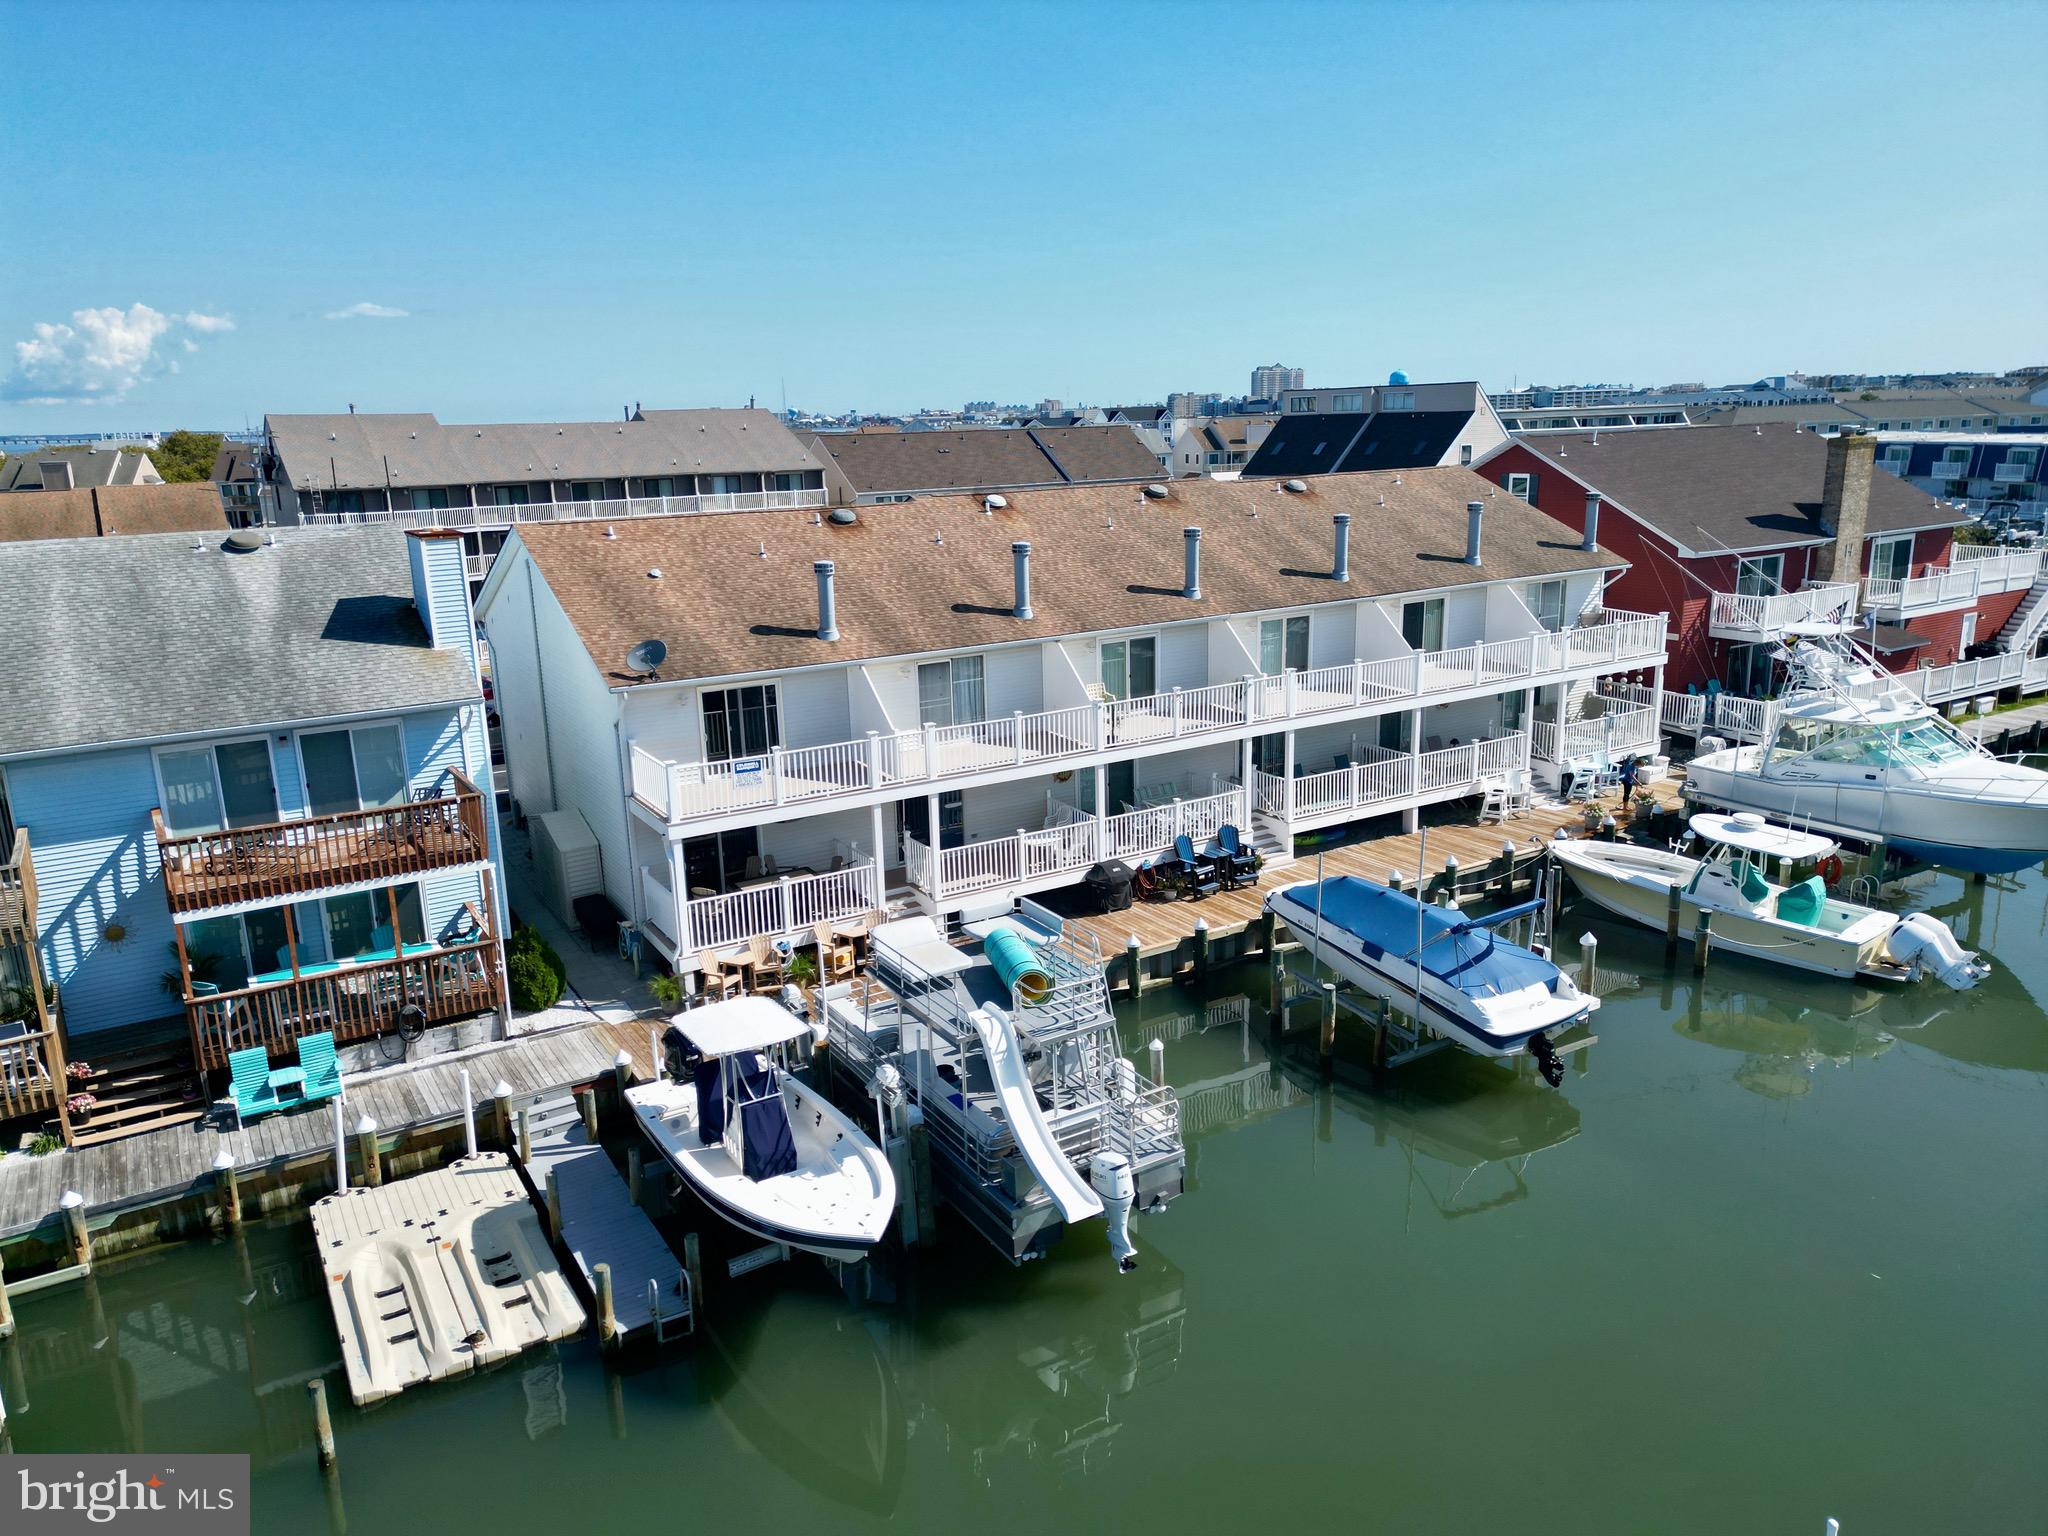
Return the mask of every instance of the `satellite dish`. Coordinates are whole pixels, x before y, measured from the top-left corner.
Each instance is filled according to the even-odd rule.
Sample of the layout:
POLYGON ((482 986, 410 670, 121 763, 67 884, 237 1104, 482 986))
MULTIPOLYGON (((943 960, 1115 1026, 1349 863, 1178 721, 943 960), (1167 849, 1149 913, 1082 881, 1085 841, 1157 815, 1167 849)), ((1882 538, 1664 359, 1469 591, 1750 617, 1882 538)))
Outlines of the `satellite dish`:
POLYGON ((647 639, 634 645, 628 652, 625 659, 626 669, 630 674, 652 678, 666 659, 667 649, 665 643, 658 639, 647 639))

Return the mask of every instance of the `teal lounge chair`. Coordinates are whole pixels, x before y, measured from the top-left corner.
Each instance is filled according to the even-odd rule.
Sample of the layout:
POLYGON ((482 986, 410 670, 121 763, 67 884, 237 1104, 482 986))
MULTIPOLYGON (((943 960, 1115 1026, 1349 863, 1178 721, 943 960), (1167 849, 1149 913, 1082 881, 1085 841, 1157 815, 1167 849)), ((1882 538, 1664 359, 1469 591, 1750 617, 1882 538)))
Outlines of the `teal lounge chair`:
POLYGON ((229 1059, 232 1092, 239 1127, 255 1117, 282 1109, 287 1101, 280 1096, 277 1082, 271 1073, 265 1048, 258 1046, 233 1052, 229 1059))
POLYGON ((302 1101, 311 1102, 335 1097, 341 1094, 342 1084, 331 1031, 300 1038, 297 1045, 300 1068, 303 1074, 302 1101))

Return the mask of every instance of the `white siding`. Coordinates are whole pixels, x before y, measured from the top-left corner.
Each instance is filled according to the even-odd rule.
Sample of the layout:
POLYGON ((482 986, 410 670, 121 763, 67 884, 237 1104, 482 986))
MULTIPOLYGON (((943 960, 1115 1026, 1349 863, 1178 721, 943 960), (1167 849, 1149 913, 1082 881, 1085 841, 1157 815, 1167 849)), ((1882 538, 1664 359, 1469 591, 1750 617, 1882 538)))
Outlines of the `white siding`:
POLYGON ((778 680, 782 744, 787 747, 800 747, 845 742, 854 738, 845 672, 836 670, 792 673, 778 680))
POLYGON ((1353 606, 1349 604, 1331 604, 1311 611, 1310 638, 1310 667, 1317 668, 1340 665, 1356 658, 1357 622, 1353 606))
POLYGON ((883 708, 898 730, 916 730, 921 724, 915 665, 908 662, 884 662, 869 665, 864 668, 883 708))
POLYGON ((1158 634, 1157 655, 1158 688, 1163 692, 1176 687, 1195 689, 1207 686, 1212 682, 1234 681, 1241 673, 1212 676, 1208 624, 1181 624, 1162 629, 1158 634))
MULTIPOLYGON (((804 818, 760 828, 760 851, 765 855, 773 855, 784 870, 805 866, 820 872, 828 871, 835 856, 851 862, 871 854, 872 824, 870 813, 865 809, 804 818)), ((884 834, 888 838, 894 821, 885 813, 884 834)))
POLYGON ((1042 707, 1042 665, 1038 646, 1004 648, 983 653, 988 716, 995 718, 1016 712, 1037 713, 1042 707))
POLYGON ((515 542, 497 558, 503 574, 485 619, 495 700, 498 709, 510 791, 523 807, 544 811, 554 805, 554 786, 548 758, 547 721, 542 697, 543 665, 534 618, 540 580, 525 550, 515 542))
POLYGON ((968 841, 979 841, 1043 827, 1047 819, 1048 795, 1068 806, 1078 803, 1080 775, 1078 771, 1064 786, 1048 776, 1037 776, 1001 784, 970 787, 963 792, 964 824, 968 841))

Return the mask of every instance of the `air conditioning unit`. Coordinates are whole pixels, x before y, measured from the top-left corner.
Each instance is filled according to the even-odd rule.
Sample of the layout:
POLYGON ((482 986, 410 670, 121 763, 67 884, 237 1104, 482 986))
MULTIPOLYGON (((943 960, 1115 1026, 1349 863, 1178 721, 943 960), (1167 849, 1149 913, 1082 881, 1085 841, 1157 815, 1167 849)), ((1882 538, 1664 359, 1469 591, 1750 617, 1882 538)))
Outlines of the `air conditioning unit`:
POLYGON ((542 899, 555 916, 573 931, 578 927, 573 905, 578 897, 604 891, 601 848, 579 811, 571 809, 546 813, 530 818, 531 852, 542 899))

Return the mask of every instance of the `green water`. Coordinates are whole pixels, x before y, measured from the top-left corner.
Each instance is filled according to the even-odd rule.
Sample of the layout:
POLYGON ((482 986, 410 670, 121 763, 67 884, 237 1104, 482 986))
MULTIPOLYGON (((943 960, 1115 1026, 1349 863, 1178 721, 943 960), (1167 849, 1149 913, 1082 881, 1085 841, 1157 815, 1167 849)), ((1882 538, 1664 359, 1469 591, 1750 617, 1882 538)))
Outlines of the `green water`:
MULTIPOLYGON (((1660 940, 1577 911, 1567 928, 1597 930, 1609 994, 1591 1055, 1561 1088, 1450 1052, 1406 1068, 1387 1091, 1318 1085, 1298 1035, 1268 1050, 1256 967, 1218 975, 1207 994, 1156 992, 1123 1021, 1129 1050, 1160 1034, 1191 1125, 1187 1197, 1135 1225, 1143 1266, 1119 1278, 1097 1230, 1016 1271, 961 1234, 942 1253, 886 1268, 894 1300, 851 1303, 808 1261, 717 1287, 706 1337, 657 1363, 612 1374, 585 1342, 338 1419, 341 1507, 356 1533, 865 1529, 1194 1531, 1819 1532, 1833 1514, 1849 1535, 2039 1529, 2048 1510, 2048 1229, 2041 1218, 2048 1151, 2047 885, 2032 871, 2001 891, 1930 876, 1916 893, 2000 968, 1977 992, 1850 987, 1718 957, 1706 985, 1665 971, 1660 940)), ((249 1450, 258 1531, 319 1530, 333 1515, 312 1458, 304 1377, 327 1371, 342 1402, 333 1332, 302 1224, 110 1267, 93 1287, 24 1298, 2 1378, 18 1450, 249 1450)))

